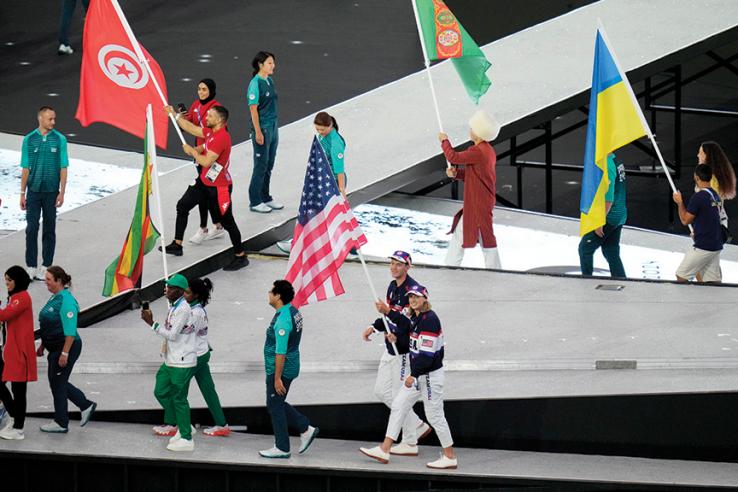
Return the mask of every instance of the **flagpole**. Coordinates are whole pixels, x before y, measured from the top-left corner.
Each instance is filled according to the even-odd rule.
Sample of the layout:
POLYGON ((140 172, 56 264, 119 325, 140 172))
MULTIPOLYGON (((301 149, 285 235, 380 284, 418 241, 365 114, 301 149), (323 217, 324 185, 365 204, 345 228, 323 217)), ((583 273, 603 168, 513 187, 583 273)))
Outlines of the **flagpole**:
MULTIPOLYGON (((360 260, 365 274, 369 285, 372 292, 373 300, 381 300, 378 296, 373 283, 370 276, 369 272, 362 253, 358 247, 357 252, 360 260)), ((387 334, 391 333, 388 324, 386 315, 381 315, 385 328, 387 334)), ((395 353, 395 355, 399 355, 399 353, 395 342, 391 342, 392 347, 395 353)))
MULTIPOLYGON (((155 200, 157 205, 157 211, 159 220, 160 246, 162 253, 162 258, 165 282, 169 278, 167 258, 165 242, 164 223, 161 201, 161 195, 159 185, 157 160, 155 153, 156 146, 154 142, 149 142, 146 151, 149 154, 149 146, 153 147, 154 151, 152 158, 152 177, 155 200)), ((154 136, 152 108, 150 103, 147 106, 147 132, 154 136)))
MULTIPOLYGON (((153 73, 145 56, 117 0, 110 0, 112 5, 113 6, 139 60, 144 65, 149 76, 151 78, 155 88, 161 99, 162 103, 166 106, 168 102, 164 96, 156 78, 153 73)), ((187 144, 173 114, 169 113, 169 117, 177 133, 182 144, 187 144)))
MULTIPOLYGON (((417 0, 410 0, 412 5, 419 37, 424 60, 425 69, 426 71, 435 111, 439 128, 439 132, 443 133, 444 132, 434 84, 430 69, 430 62, 428 57, 421 25, 417 8, 417 0)), ((447 167, 450 168, 451 164, 447 161, 447 167)))

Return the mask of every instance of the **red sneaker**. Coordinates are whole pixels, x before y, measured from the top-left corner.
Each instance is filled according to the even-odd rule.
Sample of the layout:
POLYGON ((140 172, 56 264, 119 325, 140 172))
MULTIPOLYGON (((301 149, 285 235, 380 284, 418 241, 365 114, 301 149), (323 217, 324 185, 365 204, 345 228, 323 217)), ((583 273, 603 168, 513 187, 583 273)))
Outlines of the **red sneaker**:
POLYGON ((157 436, 168 437, 172 437, 176 434, 178 430, 176 426, 168 425, 157 426, 153 427, 153 431, 157 436))
POLYGON ((228 437, 231 433, 231 428, 227 425, 225 426, 215 426, 207 428, 203 430, 203 434, 209 436, 228 437))

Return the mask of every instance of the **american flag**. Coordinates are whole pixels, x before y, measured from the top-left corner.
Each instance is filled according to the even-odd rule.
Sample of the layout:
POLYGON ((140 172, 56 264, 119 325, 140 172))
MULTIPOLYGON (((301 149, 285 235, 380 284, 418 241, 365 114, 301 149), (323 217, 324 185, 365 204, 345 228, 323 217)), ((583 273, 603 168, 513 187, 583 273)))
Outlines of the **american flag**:
POLYGON ((346 200, 340 193, 328 159, 318 139, 314 137, 310 153, 299 210, 299 214, 294 232, 287 273, 285 278, 292 283, 295 289, 295 297, 292 303, 296 308, 312 302, 320 301, 343 294, 344 290, 338 275, 338 270, 352 248, 361 248, 367 241, 346 200))

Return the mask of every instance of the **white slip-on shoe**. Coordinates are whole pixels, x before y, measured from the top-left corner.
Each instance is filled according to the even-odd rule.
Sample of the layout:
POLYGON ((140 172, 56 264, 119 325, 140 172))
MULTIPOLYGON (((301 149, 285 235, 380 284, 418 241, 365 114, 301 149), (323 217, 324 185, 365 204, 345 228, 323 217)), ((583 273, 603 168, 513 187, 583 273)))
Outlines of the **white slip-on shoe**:
POLYGON ((24 434, 23 430, 17 429, 11 427, 7 427, 0 431, 0 438, 7 440, 24 440, 24 434))
POLYGON ((307 430, 301 434, 301 445, 299 449, 300 454, 304 453, 310 446, 319 433, 319 428, 311 426, 309 426, 307 430))
POLYGON ((458 464, 457 458, 448 458, 445 454, 441 453, 440 458, 435 461, 427 463, 427 468, 438 469, 456 469, 458 464))
POLYGON ((92 402, 90 406, 86 409, 81 411, 80 427, 84 427, 90 420, 97 407, 97 402, 92 402))
POLYGON ((181 439, 181 438, 173 442, 171 442, 167 445, 167 449, 174 452, 183 452, 194 451, 194 441, 191 439, 181 439))
POLYGON ((409 444, 401 442, 391 447, 390 454, 396 455, 407 456, 418 456, 418 446, 409 444))
POLYGON ((264 203, 257 204, 259 205, 249 207, 250 211, 260 213, 270 213, 273 209, 264 203))
POLYGON ((190 243, 199 245, 200 244, 205 240, 206 240, 209 233, 207 229, 205 230, 198 228, 197 232, 192 236, 188 239, 190 243))
POLYGON ((284 208, 283 204, 275 200, 271 200, 271 201, 265 203, 268 207, 274 210, 280 210, 284 208))
POLYGON ((281 450, 275 446, 269 449, 265 450, 259 451, 259 455, 262 457, 267 458, 285 459, 290 458, 291 455, 290 452, 286 452, 281 450))
POLYGON ((219 228, 214 226, 208 233, 206 237, 205 236, 205 240, 210 240, 219 238, 224 237, 225 233, 225 229, 223 227, 219 227, 219 228))
POLYGON ((48 433, 67 433, 69 428, 62 427, 54 421, 50 421, 52 422, 40 426, 40 431, 48 433))
POLYGON ((376 460, 384 464, 388 464, 390 459, 390 454, 383 451, 380 446, 376 446, 372 448, 367 448, 361 447, 359 451, 367 456, 376 460))

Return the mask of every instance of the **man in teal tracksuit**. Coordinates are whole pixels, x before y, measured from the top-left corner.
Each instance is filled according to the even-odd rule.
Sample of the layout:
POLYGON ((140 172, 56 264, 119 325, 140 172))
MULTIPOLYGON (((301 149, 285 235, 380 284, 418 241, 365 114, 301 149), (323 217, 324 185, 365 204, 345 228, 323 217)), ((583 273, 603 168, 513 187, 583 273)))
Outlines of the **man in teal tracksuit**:
POLYGON ((303 328, 302 316, 298 309, 290 304, 294 297, 294 288, 287 280, 276 280, 268 294, 268 302, 276 311, 267 330, 264 348, 264 355, 266 375, 266 403, 275 436, 275 447, 258 452, 264 458, 290 458, 289 426, 301 434, 301 445, 298 453, 305 453, 320 430, 310 425, 308 418, 297 411, 285 400, 292 382, 299 375, 300 361, 299 346, 303 328))
POLYGON ((593 272, 593 257, 596 250, 601 247, 602 253, 609 265, 611 276, 617 278, 625 278, 626 274, 620 255, 620 239, 623 226, 627 220, 625 173, 625 168, 623 164, 617 161, 615 154, 610 154, 607 158, 607 169, 609 186, 605 195, 606 211, 606 224, 592 232, 585 234, 581 239, 579 247, 581 274, 591 276, 593 272))

